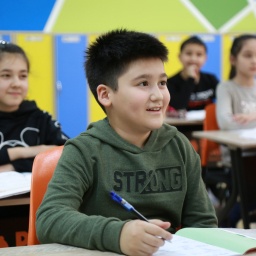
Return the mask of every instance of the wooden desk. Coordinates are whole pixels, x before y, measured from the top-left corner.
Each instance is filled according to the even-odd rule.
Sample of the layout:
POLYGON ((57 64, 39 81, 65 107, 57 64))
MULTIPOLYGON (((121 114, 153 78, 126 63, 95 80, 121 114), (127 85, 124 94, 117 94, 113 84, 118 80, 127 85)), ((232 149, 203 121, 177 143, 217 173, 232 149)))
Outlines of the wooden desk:
POLYGON ((104 252, 93 250, 88 250, 80 248, 69 246, 58 244, 46 244, 42 245, 26 246, 12 247, 4 248, 0 249, 0 256, 18 256, 16 255, 23 256, 75 256, 73 255, 80 256, 111 256, 118 255, 120 256, 120 254, 113 253, 109 252, 104 252))
POLYGON ((165 122, 171 125, 176 126, 193 126, 202 125, 203 123, 203 119, 199 120, 188 119, 184 118, 178 118, 166 117, 165 120, 165 122))
MULTIPOLYGON (((116 256, 121 255, 111 252, 104 252, 93 250, 88 250, 71 246, 64 245, 58 244, 44 244, 42 245, 23 246, 4 248, 0 249, 0 256, 18 256, 16 255, 23 256, 116 256)), ((179 244, 178 242, 178 246, 176 243, 176 248, 174 252, 166 251, 158 251, 155 255, 163 256, 178 255, 184 255, 184 251, 182 248, 182 246, 178 248, 179 244), (178 252, 179 248, 181 248, 181 253, 178 252)), ((190 251, 187 255, 193 255, 193 251, 190 251)), ((231 255, 242 255, 235 252, 231 255)), ((256 255, 254 253, 249 255, 251 256, 256 255)), ((206 247, 211 246, 209 243, 206 247)), ((221 250, 224 248, 220 247, 219 249, 221 250)), ((182 245, 184 246, 184 241, 182 245)), ((190 245, 191 248, 191 242, 190 245)))
MULTIPOLYGON (((192 119, 180 118, 176 118, 166 117, 165 119, 165 123, 174 126, 190 140, 192 139, 192 132, 195 131, 202 131, 203 129, 203 120, 201 119, 192 119)), ((199 151, 200 145, 197 141, 197 146, 199 151)))
POLYGON ((180 126, 191 126, 193 131, 193 126, 202 126, 205 116, 205 111, 203 110, 198 110, 196 111, 190 111, 186 112, 186 116, 183 118, 166 117, 165 122, 171 125, 179 127, 180 126))
POLYGON ((28 205, 30 204, 30 200, 29 193, 25 193, 27 194, 23 194, 18 196, 9 197, 1 199, 0 200, 0 207, 2 206, 6 206, 23 205, 28 205))
POLYGON ((239 131, 223 131, 217 130, 219 131, 197 131, 192 133, 192 137, 199 139, 206 139, 228 146, 231 154, 232 167, 234 175, 233 175, 233 183, 232 192, 229 200, 224 210, 220 216, 220 220, 227 214, 236 201, 238 196, 240 196, 241 212, 242 217, 244 226, 245 229, 249 228, 249 209, 248 204, 246 187, 244 173, 244 169, 242 161, 244 156, 244 150, 252 150, 255 155, 256 149, 256 139, 252 138, 239 138, 239 131))
POLYGON ((203 130, 203 124, 205 116, 205 112, 204 110, 201 110, 197 111, 188 111, 185 118, 168 117, 168 115, 165 119, 165 123, 169 124, 176 127, 180 132, 182 132, 190 141, 192 138, 192 137, 191 133, 194 131, 199 131, 203 130))

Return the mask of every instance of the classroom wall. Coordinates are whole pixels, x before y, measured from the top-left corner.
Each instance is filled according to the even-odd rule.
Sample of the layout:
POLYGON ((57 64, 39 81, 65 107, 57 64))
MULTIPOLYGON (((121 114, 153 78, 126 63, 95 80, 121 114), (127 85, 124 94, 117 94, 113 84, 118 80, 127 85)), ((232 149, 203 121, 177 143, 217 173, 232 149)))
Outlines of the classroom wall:
POLYGON ((48 111, 61 122, 64 130, 70 137, 74 137, 86 129, 88 123, 106 116, 96 103, 88 89, 83 69, 84 53, 86 46, 94 40, 98 34, 116 28, 127 28, 152 33, 165 43, 169 50, 169 61, 166 65, 166 74, 171 75, 178 71, 181 67, 177 57, 178 55, 180 42, 192 34, 196 34, 204 40, 208 47, 208 59, 203 69, 214 73, 221 79, 227 79, 229 68, 228 53, 234 35, 246 32, 255 33, 256 29, 256 0, 204 0, 139 0, 122 1, 118 0, 47 0, 12 0, 6 1, 0 0, 1 10, 13 10, 6 12, 0 12, 0 37, 13 41, 22 46, 27 52, 31 62, 31 72, 29 80, 30 86, 28 97, 37 101, 39 107, 48 111))
MULTIPOLYGON (((180 70, 181 66, 177 58, 181 41, 192 34, 196 34, 204 40, 208 48, 208 59, 203 69, 214 73, 221 79, 227 79, 229 70, 228 54, 234 35, 247 32, 256 33, 256 0, 104 0, 0 0, 0 39, 17 43, 25 49, 31 62, 31 71, 29 79, 30 86, 28 95, 28 99, 37 101, 39 107, 47 111, 60 121, 65 132, 71 137, 77 136, 81 132, 85 130, 89 122, 98 120, 105 116, 89 92, 83 68, 84 56, 84 50, 100 33, 117 28, 123 28, 132 29, 154 34, 169 48, 169 61, 166 65, 166 71, 169 76, 180 70)), ((23 245, 27 244, 28 206, 26 205, 23 210, 19 206, 19 216, 17 217, 16 209, 0 211, 0 246, 8 246, 23 245)))

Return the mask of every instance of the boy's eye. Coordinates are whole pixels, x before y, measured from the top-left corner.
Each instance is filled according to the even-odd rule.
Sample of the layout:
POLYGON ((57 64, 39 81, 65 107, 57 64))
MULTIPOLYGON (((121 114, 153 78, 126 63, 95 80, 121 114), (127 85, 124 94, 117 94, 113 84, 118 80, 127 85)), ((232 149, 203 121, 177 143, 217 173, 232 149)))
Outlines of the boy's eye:
POLYGON ((148 86, 150 84, 146 81, 144 81, 140 83, 139 86, 148 86))
POLYGON ((167 86, 167 81, 162 81, 161 80, 160 85, 165 86, 167 86))

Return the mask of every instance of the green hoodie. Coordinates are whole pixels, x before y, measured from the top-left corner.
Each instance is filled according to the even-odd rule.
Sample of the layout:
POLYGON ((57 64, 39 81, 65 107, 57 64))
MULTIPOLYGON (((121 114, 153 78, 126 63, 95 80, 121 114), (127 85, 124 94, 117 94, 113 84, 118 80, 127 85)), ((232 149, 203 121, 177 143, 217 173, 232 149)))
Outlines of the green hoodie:
POLYGON ((143 149, 123 140, 109 125, 107 118, 90 125, 86 131, 77 137, 67 141, 62 154, 42 203, 37 213, 37 220, 36 224, 38 240, 42 243, 61 243, 91 249, 121 253, 119 242, 121 230, 125 222, 136 217, 132 212, 127 211, 110 198, 109 191, 114 191, 124 198, 148 219, 158 219, 171 222, 170 232, 174 233, 179 227, 218 227, 214 209, 210 201, 201 177, 200 158, 184 135, 177 131, 175 127, 165 124, 159 129, 152 132, 143 149))

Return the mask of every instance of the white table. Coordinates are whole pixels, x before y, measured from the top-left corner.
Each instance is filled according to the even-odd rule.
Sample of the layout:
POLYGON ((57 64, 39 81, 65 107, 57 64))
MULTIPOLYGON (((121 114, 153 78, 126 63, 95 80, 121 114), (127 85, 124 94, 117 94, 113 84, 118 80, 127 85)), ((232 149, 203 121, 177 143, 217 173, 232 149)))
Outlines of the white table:
POLYGON ((1 199, 0 200, 0 206, 7 206, 22 205, 26 205, 30 204, 30 200, 29 193, 25 193, 27 194, 24 194, 16 196, 9 197, 1 199))
POLYGON ((245 138, 241 137, 241 131, 225 131, 220 130, 216 131, 197 131, 192 133, 192 137, 199 139, 207 139, 227 146, 230 150, 231 155, 232 167, 234 174, 232 191, 230 198, 223 212, 223 216, 228 213, 230 209, 236 201, 238 196, 240 196, 241 210, 242 217, 244 226, 244 228, 249 228, 249 209, 248 204, 246 187, 242 161, 244 156, 244 151, 250 150, 250 153, 255 154, 256 152, 256 138, 245 138))
POLYGON ((13 247, 9 247, 0 249, 0 256, 32 256, 75 256, 73 255, 80 256, 108 256, 121 255, 119 254, 108 252, 104 252, 93 250, 88 250, 80 248, 65 245, 57 244, 42 244, 44 245, 23 246, 13 247))

